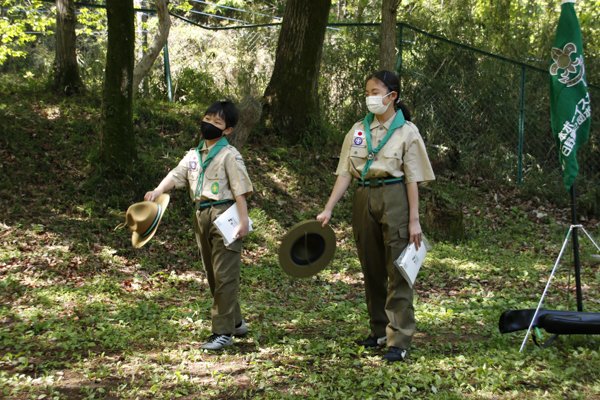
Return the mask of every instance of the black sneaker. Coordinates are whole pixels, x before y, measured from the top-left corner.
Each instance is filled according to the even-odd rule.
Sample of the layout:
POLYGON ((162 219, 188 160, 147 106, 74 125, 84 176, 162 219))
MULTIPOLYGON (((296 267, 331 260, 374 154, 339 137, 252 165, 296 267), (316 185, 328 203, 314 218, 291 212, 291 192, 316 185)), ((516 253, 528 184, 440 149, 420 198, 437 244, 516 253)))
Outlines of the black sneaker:
POLYGON ((361 346, 365 346, 363 347, 368 348, 377 347, 386 342, 387 338, 386 337, 376 338, 372 336, 369 336, 369 337, 358 344, 361 346))
POLYGON ((402 361, 406 358, 407 354, 407 350, 402 349, 395 347, 389 347, 383 357, 382 360, 390 362, 402 361))

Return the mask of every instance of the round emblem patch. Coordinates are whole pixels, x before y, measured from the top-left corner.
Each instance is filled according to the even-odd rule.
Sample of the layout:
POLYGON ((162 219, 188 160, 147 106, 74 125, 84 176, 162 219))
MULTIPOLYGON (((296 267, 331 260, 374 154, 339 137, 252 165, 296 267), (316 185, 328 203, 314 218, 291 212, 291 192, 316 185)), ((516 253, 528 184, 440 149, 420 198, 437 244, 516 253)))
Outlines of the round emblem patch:
POLYGON ((370 160, 372 160, 374 158, 375 154, 373 152, 369 152, 371 153, 368 153, 367 159, 370 160))
POLYGON ((211 191, 213 194, 217 194, 219 191, 219 185, 216 181, 215 183, 213 183, 211 187, 211 191))
POLYGON ((195 161, 190 161, 189 166, 191 170, 196 170, 197 166, 197 162, 195 161))
POLYGON ((361 145, 363 141, 363 139, 359 137, 355 137, 357 138, 354 138, 354 144, 357 145, 361 145))

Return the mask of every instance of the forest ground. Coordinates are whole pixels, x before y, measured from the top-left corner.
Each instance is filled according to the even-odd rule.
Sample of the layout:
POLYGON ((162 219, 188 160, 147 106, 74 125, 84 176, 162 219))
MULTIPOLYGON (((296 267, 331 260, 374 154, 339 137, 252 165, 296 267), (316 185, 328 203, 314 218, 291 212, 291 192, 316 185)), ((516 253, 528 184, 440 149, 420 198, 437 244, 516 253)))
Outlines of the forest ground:
MULTIPOLYGON (((241 307, 250 332, 225 351, 215 353, 199 349, 210 333, 210 295, 191 226, 192 207, 186 190, 172 190, 170 206, 153 239, 143 249, 132 249, 129 230, 112 230, 123 220, 111 212, 123 211, 150 191, 196 142, 203 107, 136 100, 134 119, 139 157, 129 175, 115 183, 94 162, 99 147, 99 98, 92 97, 61 99, 4 78, 0 84, 0 350, 0 397, 16 399, 225 398, 273 398, 600 399, 599 341, 597 336, 561 336, 547 349, 538 349, 530 339, 522 354, 518 351, 526 332, 500 335, 497 321, 504 310, 536 307, 569 227, 570 208, 536 197, 533 191, 491 181, 472 172, 454 173, 438 162, 437 181, 429 190, 441 190, 462 210, 467 236, 462 243, 435 242, 419 275, 415 296, 417 331, 406 362, 389 364, 380 361, 385 349, 364 349, 356 344, 369 333, 362 275, 351 232, 351 191, 344 196, 331 222, 337 237, 337 252, 329 267, 311 279, 294 279, 281 272, 276 249, 282 236, 294 223, 317 216, 332 189, 340 139, 323 140, 312 149, 285 145, 277 139, 255 133, 242 152, 256 191, 248 202, 255 229, 244 242, 240 292, 241 307)), ((552 309, 576 309, 570 244, 543 306, 552 309)), ((597 253, 587 238, 580 237, 584 309, 600 312, 600 270, 590 257, 597 253)), ((600 223, 594 218, 582 223, 598 243, 600 223)), ((544 340, 551 335, 541 331, 544 340)))

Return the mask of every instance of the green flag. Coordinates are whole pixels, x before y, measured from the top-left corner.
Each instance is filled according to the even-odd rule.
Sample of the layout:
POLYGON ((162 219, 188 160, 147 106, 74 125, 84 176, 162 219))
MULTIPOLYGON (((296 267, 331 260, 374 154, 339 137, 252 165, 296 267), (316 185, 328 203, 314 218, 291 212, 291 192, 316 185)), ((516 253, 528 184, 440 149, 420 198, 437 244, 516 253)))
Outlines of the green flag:
POLYGON ((577 176, 579 168, 576 157, 578 147, 587 141, 589 134, 591 118, 590 101, 585 78, 585 73, 582 40, 580 27, 574 8, 574 0, 562 0, 561 5, 561 12, 551 53, 553 61, 550 68, 550 91, 552 128, 555 141, 559 151, 559 161, 563 170, 565 189, 570 190, 577 176))

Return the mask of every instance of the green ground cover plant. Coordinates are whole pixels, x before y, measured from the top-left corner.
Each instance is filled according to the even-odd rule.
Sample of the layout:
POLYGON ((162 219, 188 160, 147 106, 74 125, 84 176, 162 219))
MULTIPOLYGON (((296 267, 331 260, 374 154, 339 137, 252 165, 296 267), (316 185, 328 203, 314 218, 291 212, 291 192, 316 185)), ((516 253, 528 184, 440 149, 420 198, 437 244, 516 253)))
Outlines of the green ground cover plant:
MULTIPOLYGON (((337 236, 336 256, 330 266, 317 276, 304 280, 287 277, 278 266, 277 247, 281 236, 297 222, 315 217, 325 204, 334 181, 340 142, 318 147, 290 146, 255 132, 242 152, 256 191, 248 203, 255 230, 245 241, 240 292, 241 305, 250 333, 220 354, 199 349, 210 333, 210 295, 191 226, 192 205, 185 190, 171 191, 171 203, 154 239, 139 251, 131 248, 129 232, 112 230, 122 221, 110 211, 123 211, 150 189, 198 142, 198 126, 204 106, 135 101, 135 123, 139 156, 131 175, 117 182, 107 179, 94 163, 98 145, 99 99, 94 96, 61 100, 38 90, 30 81, 4 77, 0 89, 0 375, 0 397, 16 399, 242 399, 246 398, 405 399, 600 399, 599 337, 595 336, 562 336, 550 347, 541 351, 529 342, 523 353, 518 351, 525 332, 500 335, 497 320, 504 310, 536 307, 569 226, 569 209, 538 198, 532 188, 502 187, 473 173, 456 176, 449 171, 438 172, 438 181, 430 187, 455 200, 464 215, 466 238, 462 243, 434 242, 416 285, 417 332, 406 363, 383 364, 383 349, 367 350, 356 344, 369 333, 361 272, 351 232, 351 196, 348 192, 337 207, 332 224, 337 236)), ((551 309, 576 309, 571 254, 568 250, 544 305, 551 309)), ((596 253, 587 239, 580 238, 585 311, 600 311, 600 269, 589 256, 596 253)), ((599 221, 582 221, 598 243, 599 221)))

